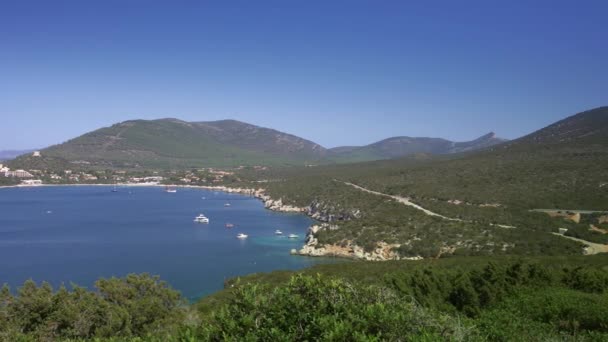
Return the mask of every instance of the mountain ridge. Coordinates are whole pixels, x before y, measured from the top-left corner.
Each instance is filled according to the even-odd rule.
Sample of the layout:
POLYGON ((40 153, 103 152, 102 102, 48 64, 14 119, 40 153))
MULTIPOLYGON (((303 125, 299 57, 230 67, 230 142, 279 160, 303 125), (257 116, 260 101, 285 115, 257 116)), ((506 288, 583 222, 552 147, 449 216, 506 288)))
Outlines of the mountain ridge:
POLYGON ((0 150, 0 161, 8 160, 13 159, 22 155, 30 153, 37 150, 38 149, 25 149, 19 150, 15 149, 12 149, 8 150, 0 150))
POLYGON ((310 140, 274 129, 263 127, 232 119, 209 121, 186 121, 175 118, 163 118, 151 120, 134 119, 121 122, 86 133, 62 143, 50 146, 40 151, 46 156, 103 168, 184 168, 207 167, 230 167, 246 165, 285 165, 326 164, 356 161, 367 161, 396 158, 408 155, 449 153, 482 148, 499 140, 492 134, 487 134, 477 139, 467 142, 454 142, 439 138, 425 138, 393 137, 365 146, 340 147, 328 149, 310 140))
POLYGON ((399 136, 391 137, 363 146, 352 146, 336 147, 328 150, 336 155, 333 160, 344 162, 347 161, 355 161, 355 162, 398 158, 416 154, 446 154, 466 152, 482 149, 508 141, 506 139, 498 138, 494 132, 490 132, 470 141, 460 142, 456 142, 441 138, 399 136))

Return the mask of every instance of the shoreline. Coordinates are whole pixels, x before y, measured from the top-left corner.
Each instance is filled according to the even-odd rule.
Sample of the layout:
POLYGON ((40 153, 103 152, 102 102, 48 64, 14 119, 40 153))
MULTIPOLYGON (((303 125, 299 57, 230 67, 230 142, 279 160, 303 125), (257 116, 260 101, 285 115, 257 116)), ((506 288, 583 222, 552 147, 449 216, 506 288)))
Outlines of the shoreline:
POLYGON ((317 240, 314 234, 321 230, 330 227, 329 223, 324 221, 321 216, 310 207, 297 207, 283 204, 281 199, 274 199, 264 193, 265 189, 261 188, 256 189, 252 188, 229 187, 225 186, 186 185, 149 183, 124 183, 114 184, 92 183, 90 184, 60 184, 18 185, 0 186, 0 189, 15 188, 24 188, 74 186, 137 187, 168 187, 198 189, 240 194, 247 196, 251 196, 263 202, 265 209, 278 212, 289 213, 301 213, 317 221, 310 226, 306 234, 305 242, 299 250, 291 251, 289 254, 308 257, 330 257, 343 259, 376 261, 387 260, 398 260, 402 259, 417 260, 420 258, 400 258, 397 254, 390 251, 391 247, 396 247, 380 243, 377 249, 372 252, 364 252, 361 246, 351 245, 346 248, 335 245, 329 245, 317 246, 317 240))

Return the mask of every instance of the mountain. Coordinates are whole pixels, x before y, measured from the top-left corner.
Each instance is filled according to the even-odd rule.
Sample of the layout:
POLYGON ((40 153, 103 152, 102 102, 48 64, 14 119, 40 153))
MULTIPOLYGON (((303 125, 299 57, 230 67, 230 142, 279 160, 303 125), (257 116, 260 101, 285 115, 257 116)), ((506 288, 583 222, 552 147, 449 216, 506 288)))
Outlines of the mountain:
MULTIPOLYGON (((365 161, 396 158, 417 154, 440 154, 476 150, 504 141, 492 133, 469 142, 452 142, 448 140, 436 138, 393 137, 364 147, 352 146, 327 149, 320 145, 294 135, 234 120, 188 122, 172 118, 154 120, 132 120, 119 123, 90 132, 63 143, 41 150, 43 157, 53 164, 65 162, 99 168, 184 168, 207 167, 228 167, 244 165, 288 165, 321 164, 340 162, 365 161)), ((24 167, 30 164, 25 156, 12 164, 24 167)))
POLYGON ((440 138, 414 137, 408 137, 404 136, 385 139, 369 145, 358 147, 354 146, 338 147, 329 149, 332 159, 339 162, 356 162, 398 158, 415 154, 446 154, 472 151, 486 148, 507 141, 504 139, 498 138, 493 132, 485 135, 474 140, 465 142, 454 142, 440 138))
POLYGON ((506 148, 515 150, 525 148, 530 149, 534 148, 553 149, 564 147, 574 147, 582 145, 586 147, 597 146, 604 146, 608 145, 608 106, 603 106, 573 115, 523 137, 516 139, 505 145, 506 148))
POLYGON ((34 151, 36 149, 29 149, 27 150, 1 150, 0 153, 0 161, 13 159, 21 155, 30 153, 34 151))
POLYGON ((326 150, 318 144, 286 133, 233 120, 228 120, 205 122, 188 122, 175 119, 161 119, 157 120, 136 120, 126 121, 90 132, 61 144, 52 146, 41 151, 43 156, 64 159, 75 163, 99 167, 118 167, 137 168, 142 167, 161 168, 216 167, 246 165, 256 165, 303 164, 307 162, 314 162, 324 157, 326 150))
MULTIPOLYGON (((281 204, 307 208, 314 217, 329 221, 330 225, 318 227, 305 253, 317 255, 336 253, 352 257, 370 257, 354 252, 360 248, 371 254, 388 246, 402 257, 436 257, 453 253, 457 255, 493 255, 502 254, 523 255, 580 254, 584 251, 578 243, 564 237, 581 239, 593 244, 606 245, 608 240, 605 218, 608 198, 608 107, 600 107, 571 116, 518 139, 473 152, 420 158, 414 155, 397 159, 274 171, 260 174, 259 179, 269 180, 264 184, 265 194, 281 200, 281 204), (533 209, 549 209, 556 212, 581 211, 580 216, 573 215, 569 221, 533 209), (389 196, 399 201, 388 201, 389 196)), ((490 134, 470 143, 454 144, 454 149, 465 150, 495 138, 490 134)), ((428 146, 446 147, 444 140, 421 140, 428 146)), ((389 139, 389 143, 403 144, 407 139, 389 139)), ((600 246, 587 249, 588 254, 606 247, 600 246)))
POLYGON ((313 160, 323 158, 327 152, 325 148, 315 143, 299 137, 272 129, 257 126, 233 120, 222 120, 218 121, 193 123, 207 135, 214 138, 219 143, 244 149, 287 158, 301 160, 313 160))

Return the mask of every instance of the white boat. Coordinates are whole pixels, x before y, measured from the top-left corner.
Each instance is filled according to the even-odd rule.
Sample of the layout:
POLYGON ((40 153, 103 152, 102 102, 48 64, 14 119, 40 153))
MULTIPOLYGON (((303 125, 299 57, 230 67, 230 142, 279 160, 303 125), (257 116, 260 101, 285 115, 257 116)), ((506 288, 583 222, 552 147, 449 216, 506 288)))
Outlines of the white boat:
POLYGON ((275 235, 282 235, 283 234, 281 230, 276 230, 275 233, 275 235))
POLYGON ((249 236, 248 235, 241 233, 240 232, 237 236, 238 239, 245 239, 249 236))
POLYGON ((225 203, 224 205, 225 207, 229 207, 232 205, 229 203, 225 203))
POLYGON ((290 238, 298 238, 299 236, 295 234, 289 234, 288 237, 288 238, 292 239, 290 238))
POLYGON ((201 214, 196 217, 195 216, 194 222, 203 223, 209 223, 209 220, 205 215, 201 214))
POLYGON ((165 187, 165 192, 170 193, 175 193, 178 191, 175 188, 165 187))

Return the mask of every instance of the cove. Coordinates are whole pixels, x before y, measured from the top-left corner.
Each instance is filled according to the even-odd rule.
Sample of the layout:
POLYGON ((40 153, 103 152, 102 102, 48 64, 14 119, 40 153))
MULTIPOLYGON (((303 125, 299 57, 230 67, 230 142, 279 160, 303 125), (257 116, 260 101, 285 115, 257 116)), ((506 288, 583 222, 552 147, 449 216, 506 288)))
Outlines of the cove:
POLYGON ((0 189, 0 284, 8 283, 13 290, 29 278, 39 283, 47 280, 55 289, 61 284, 74 283, 91 289, 98 278, 145 272, 160 276, 185 297, 194 300, 220 289, 226 279, 250 273, 300 269, 318 263, 337 262, 331 258, 314 258, 290 255, 289 250, 302 247, 307 229, 313 221, 305 215, 273 212, 265 209, 260 201, 252 197, 198 189, 178 188, 176 193, 165 193, 161 187, 119 187, 115 193, 108 186, 59 186, 53 187, 10 188, 0 189), (211 219, 209 224, 196 224, 192 219, 201 212, 211 219), (245 240, 236 239, 238 233, 248 234, 245 240), (287 234, 298 234, 298 239, 287 239, 287 234), (283 232, 283 236, 274 235, 277 228, 283 232), (226 228, 227 223, 233 224, 234 228, 226 228))

